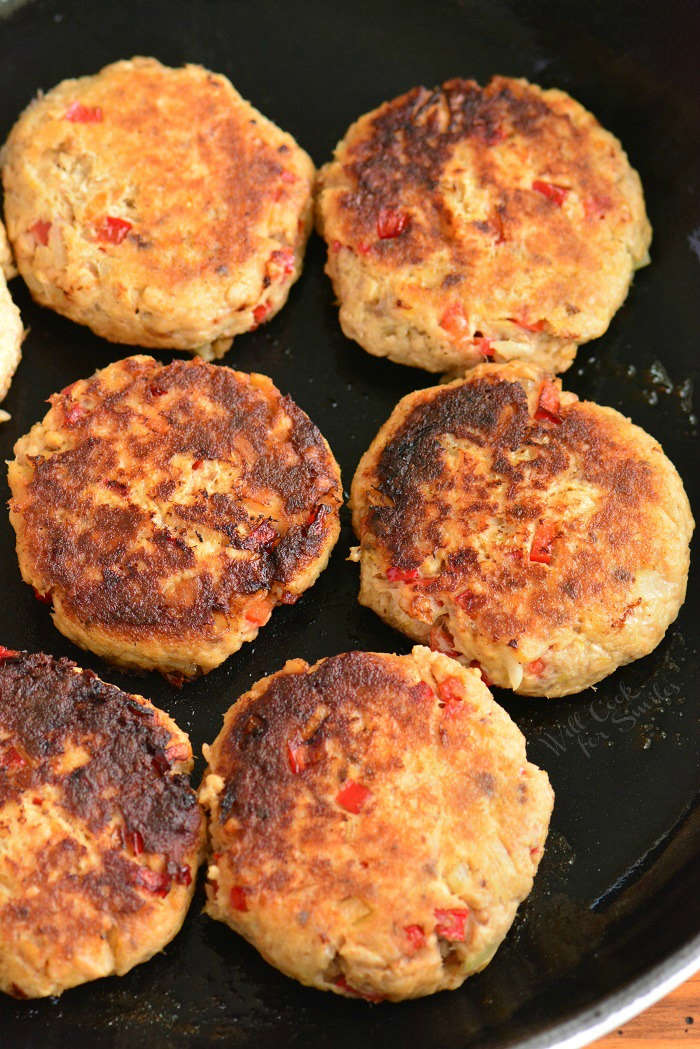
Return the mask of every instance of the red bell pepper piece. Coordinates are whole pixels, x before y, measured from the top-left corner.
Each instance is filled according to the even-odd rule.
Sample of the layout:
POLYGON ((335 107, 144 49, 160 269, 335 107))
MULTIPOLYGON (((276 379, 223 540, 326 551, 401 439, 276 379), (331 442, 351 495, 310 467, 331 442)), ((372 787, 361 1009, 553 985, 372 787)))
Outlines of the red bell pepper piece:
POLYGON ((457 942, 462 942, 466 940, 466 932, 465 925, 469 915, 469 911, 466 907, 456 909, 435 909, 434 913, 436 920, 435 932, 440 937, 446 940, 457 942))
POLYGON ((560 401, 559 392, 555 384, 550 379, 545 379, 542 384, 539 394, 538 403, 535 413, 535 420, 549 420, 558 423, 562 423, 562 418, 560 412, 560 401))
POLYGON ((118 245, 123 242, 133 225, 127 220, 110 216, 106 216, 97 223, 95 228, 98 241, 118 245))
POLYGON ((101 122, 103 119, 103 112, 100 106, 89 107, 77 101, 73 101, 69 106, 64 115, 64 119, 77 123, 84 123, 101 122))
POLYGON ((392 239, 397 237, 405 231, 410 221, 410 217, 408 213, 399 208, 393 207, 382 207, 379 212, 376 223, 377 233, 380 239, 392 239))
POLYGON ((354 781, 350 781, 336 794, 336 801, 341 807, 354 814, 358 814, 365 804, 371 793, 370 789, 359 783, 354 781))
POLYGON ((530 561, 549 565, 551 562, 552 545, 557 533, 557 526, 549 521, 538 525, 534 534, 530 551, 530 561))
POLYGON ((564 187, 548 182, 540 180, 534 180, 532 184, 532 189, 544 196, 560 207, 563 203, 569 191, 568 188, 564 187))

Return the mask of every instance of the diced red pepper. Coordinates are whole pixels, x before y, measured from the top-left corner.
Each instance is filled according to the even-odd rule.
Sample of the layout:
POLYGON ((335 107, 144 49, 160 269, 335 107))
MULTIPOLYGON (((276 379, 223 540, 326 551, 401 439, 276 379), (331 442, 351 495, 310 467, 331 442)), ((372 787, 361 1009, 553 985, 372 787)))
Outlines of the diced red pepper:
POLYGON ((193 461, 192 466, 192 470, 196 470, 200 469, 203 463, 203 459, 197 459, 193 461))
POLYGON ((134 876, 136 883, 140 885, 152 893, 159 896, 164 897, 168 894, 171 884, 171 879, 167 872, 157 872, 145 866, 138 867, 134 876))
POLYGON ((239 885, 234 885, 230 891, 230 896, 231 904, 235 910, 243 912, 248 911, 247 896, 247 890, 243 887, 239 885))
POLYGON ((433 651, 437 651, 455 658, 460 654, 455 649, 453 637, 444 625, 440 624, 435 624, 431 629, 429 637, 429 646, 433 651))
POLYGON ((253 318, 256 326, 260 325, 267 317, 271 310, 271 305, 268 301, 264 303, 261 303, 256 306, 253 311, 253 318))
POLYGON ((396 581, 407 582, 416 581, 419 577, 419 569, 403 569, 392 565, 387 571, 387 579, 392 582, 396 581))
POLYGON ((328 505, 321 503, 310 512, 308 519, 308 524, 310 525, 318 523, 322 523, 324 518, 331 512, 331 508, 328 505))
POLYGON ((0 765, 6 768, 19 768, 27 766, 27 762, 20 752, 14 746, 10 745, 4 750, 0 759, 0 765))
POLYGON ((470 328, 469 322, 461 303, 454 303, 445 310, 439 322, 440 327, 447 331, 449 335, 456 339, 464 338, 470 334, 469 328, 470 328))
POLYGON ((461 942, 466 941, 466 932, 465 925, 469 915, 469 911, 466 907, 456 909, 435 909, 434 913, 436 921, 435 931, 438 936, 448 941, 461 942))
POLYGON ((491 340, 482 336, 477 336, 472 341, 474 345, 484 359, 492 359, 494 355, 494 350, 491 343, 491 340))
POLYGON ((0 645, 0 663, 7 661, 7 660, 16 656, 19 654, 18 650, 13 650, 6 647, 0 645))
POLYGON ((281 173, 280 177, 285 183, 291 184, 297 181, 297 175, 287 169, 283 169, 281 173))
POLYGON ((144 841, 141 833, 137 830, 127 830, 126 835, 126 840, 134 855, 137 856, 143 852, 144 848, 144 841))
POLYGON ((335 239, 331 243, 330 247, 332 251, 336 253, 340 251, 343 245, 339 240, 335 239))
POLYGON ((539 846, 534 846, 530 848, 530 853, 532 857, 533 857, 537 856, 540 852, 541 851, 539 846))
POLYGON ((73 101, 64 114, 64 119, 72 122, 83 123, 101 122, 103 119, 103 112, 100 106, 88 107, 77 101, 73 101))
POLYGON ((531 322, 522 317, 510 317, 507 319, 524 329, 535 333, 543 330, 545 326, 545 320, 541 319, 535 322, 531 322))
POLYGON ((438 683, 437 691, 441 700, 448 705, 460 702, 464 699, 464 688, 461 682, 455 677, 449 677, 438 683))
POLYGON ((111 244, 118 245, 122 243, 133 226, 128 220, 110 216, 106 216, 95 225, 96 236, 98 241, 111 244))
POLYGON ((483 682, 487 687, 491 687, 493 683, 484 670, 481 665, 477 660, 472 660, 469 664, 469 668, 474 668, 479 670, 483 682))
POLYGON ((370 1002, 380 1002, 384 1000, 382 996, 374 994, 368 994, 357 990, 348 984, 344 976, 341 975, 332 981, 337 986, 353 996, 358 997, 370 1002))
POLYGON ((36 599, 40 602, 49 605, 52 603, 51 590, 44 594, 41 593, 37 588, 33 587, 33 592, 36 599))
POLYGON ((288 763, 290 769, 293 774, 298 774, 306 768, 307 764, 307 749, 298 738, 293 740, 288 741, 286 746, 288 763))
POLYGON ((268 620, 270 615, 270 607, 266 599, 260 598, 251 603, 244 613, 246 620, 254 625, 261 626, 265 624, 268 620))
POLYGON ((570 189, 552 183, 540 180, 534 180, 532 184, 532 189, 549 199, 558 206, 562 205, 570 189))
POLYGON ((52 225, 51 221, 37 220, 29 227, 28 232, 32 234, 39 243, 44 246, 48 246, 49 235, 52 225))
POLYGON ((376 225, 377 229, 377 233, 380 239, 391 239, 400 236, 406 229, 410 221, 410 215, 401 209, 394 207, 382 207, 379 212, 376 225))
POLYGON ((548 420, 561 423, 562 419, 560 412, 560 399, 559 392, 555 384, 550 379, 545 379, 542 384, 539 394, 538 403, 535 413, 535 420, 548 420))
POLYGON ((543 672, 545 668, 545 664, 543 660, 538 658, 527 665, 527 672, 535 676, 540 676, 543 672))
POLYGON ((557 533, 557 526, 551 522, 539 523, 534 534, 530 551, 530 561, 550 565, 551 559, 552 545, 557 533))
POLYGON ((283 279, 294 272, 295 264, 295 257, 294 252, 288 249, 280 249, 272 252, 266 268, 269 277, 274 280, 279 279, 283 279))
POLYGON ((424 946, 426 941, 423 928, 419 925, 413 925, 404 926, 404 932, 408 941, 409 946, 412 953, 418 950, 424 946))
POLYGON ((154 383, 149 385, 148 390, 149 394, 153 397, 159 397, 165 394, 166 391, 161 387, 154 383))
POLYGON ((354 781, 350 781, 336 794, 336 802, 347 811, 354 814, 359 813, 370 796, 371 792, 366 786, 354 781))

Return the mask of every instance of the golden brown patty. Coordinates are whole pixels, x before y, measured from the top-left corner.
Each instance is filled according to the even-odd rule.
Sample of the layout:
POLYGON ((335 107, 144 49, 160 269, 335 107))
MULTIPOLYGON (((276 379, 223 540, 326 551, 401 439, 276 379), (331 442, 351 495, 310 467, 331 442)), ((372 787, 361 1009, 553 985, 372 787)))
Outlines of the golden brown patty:
POLYGON ((398 1000, 457 986, 488 963, 511 925, 518 905, 530 891, 546 837, 553 798, 546 774, 527 762, 523 735, 493 699, 477 673, 440 654, 417 646, 410 657, 354 652, 323 660, 311 667, 298 658, 256 685, 227 712, 221 733, 205 754, 209 762, 199 799, 209 812, 212 854, 208 875, 206 911, 246 937, 269 962, 303 983, 346 996, 398 1000))
POLYGON ((583 690, 620 666, 652 651, 676 616, 685 595, 693 520, 680 477, 657 442, 614 410, 580 400, 539 369, 520 361, 507 365, 480 365, 465 380, 412 393, 400 402, 361 461, 352 485, 351 502, 361 564, 361 601, 406 634, 469 662, 476 659, 492 682, 528 695, 558 696, 583 690))
MULTIPOLYGON (((21 347, 24 336, 24 329, 19 311, 12 299, 0 267, 0 402, 5 398, 11 384, 12 379, 21 359, 21 347)), ((9 418, 8 414, 0 408, 0 421, 4 421, 9 418)))
POLYGON ((63 82, 30 104, 11 131, 2 157, 6 221, 19 269, 35 299, 113 341, 152 347, 175 347, 218 357, 229 348, 232 337, 269 319, 285 303, 291 284, 299 275, 311 221, 314 168, 309 156, 292 139, 242 99, 226 78, 194 65, 172 70, 148 57, 109 64, 97 75, 63 82))
POLYGON ((469 80, 453 79, 431 92, 420 86, 358 119, 337 147, 334 160, 320 171, 317 210, 319 227, 329 246, 327 269, 340 304, 342 330, 371 353, 435 371, 468 368, 489 357, 497 361, 522 358, 559 372, 571 364, 577 345, 602 334, 626 295, 635 268, 647 262, 650 233, 639 179, 617 139, 566 93, 542 89, 523 80, 496 77, 484 88, 469 80))
POLYGON ((4 275, 6 281, 17 275, 17 271, 14 262, 11 250, 4 225, 0 220, 0 269, 4 275))
POLYGON ((161 366, 148 356, 135 356, 114 364, 52 396, 48 415, 17 443, 8 476, 13 496, 10 510, 23 579, 53 603, 55 626, 78 644, 122 666, 157 669, 187 676, 211 670, 256 634, 278 603, 293 603, 316 579, 325 566, 339 531, 338 512, 342 499, 339 470, 325 440, 306 415, 267 378, 193 360, 161 366))
POLYGON ((2 648, 0 652, 0 989, 17 997, 55 996, 71 986, 111 974, 123 974, 164 947, 179 930, 189 906, 204 843, 204 820, 189 782, 192 754, 188 738, 168 716, 142 697, 127 694, 68 661, 41 654, 18 653, 2 648))

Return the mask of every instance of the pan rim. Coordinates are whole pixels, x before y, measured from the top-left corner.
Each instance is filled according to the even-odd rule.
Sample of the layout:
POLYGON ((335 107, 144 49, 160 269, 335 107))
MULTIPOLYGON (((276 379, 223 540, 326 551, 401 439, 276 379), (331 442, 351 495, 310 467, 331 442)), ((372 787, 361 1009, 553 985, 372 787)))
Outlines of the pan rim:
POLYGON ((600 999, 574 1016, 552 1027, 512 1044, 512 1049, 581 1049, 643 1012, 683 983, 700 970, 700 932, 671 955, 628 983, 625 987, 600 999))

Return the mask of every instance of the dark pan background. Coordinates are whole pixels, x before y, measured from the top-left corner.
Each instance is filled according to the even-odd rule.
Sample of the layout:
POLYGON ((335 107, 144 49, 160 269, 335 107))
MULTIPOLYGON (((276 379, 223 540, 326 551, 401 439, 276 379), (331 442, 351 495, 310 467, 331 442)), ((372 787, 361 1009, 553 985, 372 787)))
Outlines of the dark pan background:
MULTIPOLYGON (((697 571, 679 619, 656 652, 576 698, 547 702, 496 694, 527 735, 530 758, 548 770, 557 795, 550 840, 534 890, 493 964, 458 991, 397 1006, 371 1006, 308 990, 278 974, 233 932, 201 915, 201 886, 181 934, 161 955, 130 973, 69 991, 59 1000, 0 1003, 0 1044, 15 1049, 73 1046, 127 1049, 365 1045, 436 1047, 543 1045, 589 1022, 651 981, 678 968, 700 926, 697 824, 691 816, 698 783, 697 684, 700 671, 694 628, 698 617, 697 571)), ((420 82, 431 85, 451 76, 519 75, 569 91, 620 137, 643 180, 654 234, 652 265, 640 272, 625 304, 602 339, 583 348, 564 382, 580 395, 621 409, 662 442, 698 507, 697 426, 691 401, 697 366, 700 290, 699 5, 695 3, 469 1, 420 4, 410 0, 187 2, 105 4, 40 0, 18 6, 6 3, 0 22, 0 138, 37 90, 135 53, 154 55, 168 64, 196 61, 228 75, 243 95, 295 136, 320 165, 354 117, 420 82)), ((145 693, 190 732, 197 752, 218 733, 224 711, 253 681, 298 655, 310 661, 349 649, 409 651, 409 642, 355 602, 359 570, 345 560, 352 537, 345 511, 344 529, 328 569, 297 606, 280 608, 258 638, 208 677, 175 691, 156 674, 127 678, 69 644, 52 626, 49 613, 20 581, 9 522, 0 514, 0 642, 71 657, 123 687, 145 693)), ((400 396, 432 382, 430 375, 372 358, 342 336, 324 268, 324 246, 313 236, 305 270, 283 312, 265 328, 238 338, 226 364, 267 373, 308 412, 325 434, 342 466, 346 489, 361 454, 400 396)), ((48 394, 130 352, 32 304, 20 279, 11 285, 30 332, 7 403, 13 419, 0 428, 0 458, 9 458, 14 441, 45 413, 48 394)))

